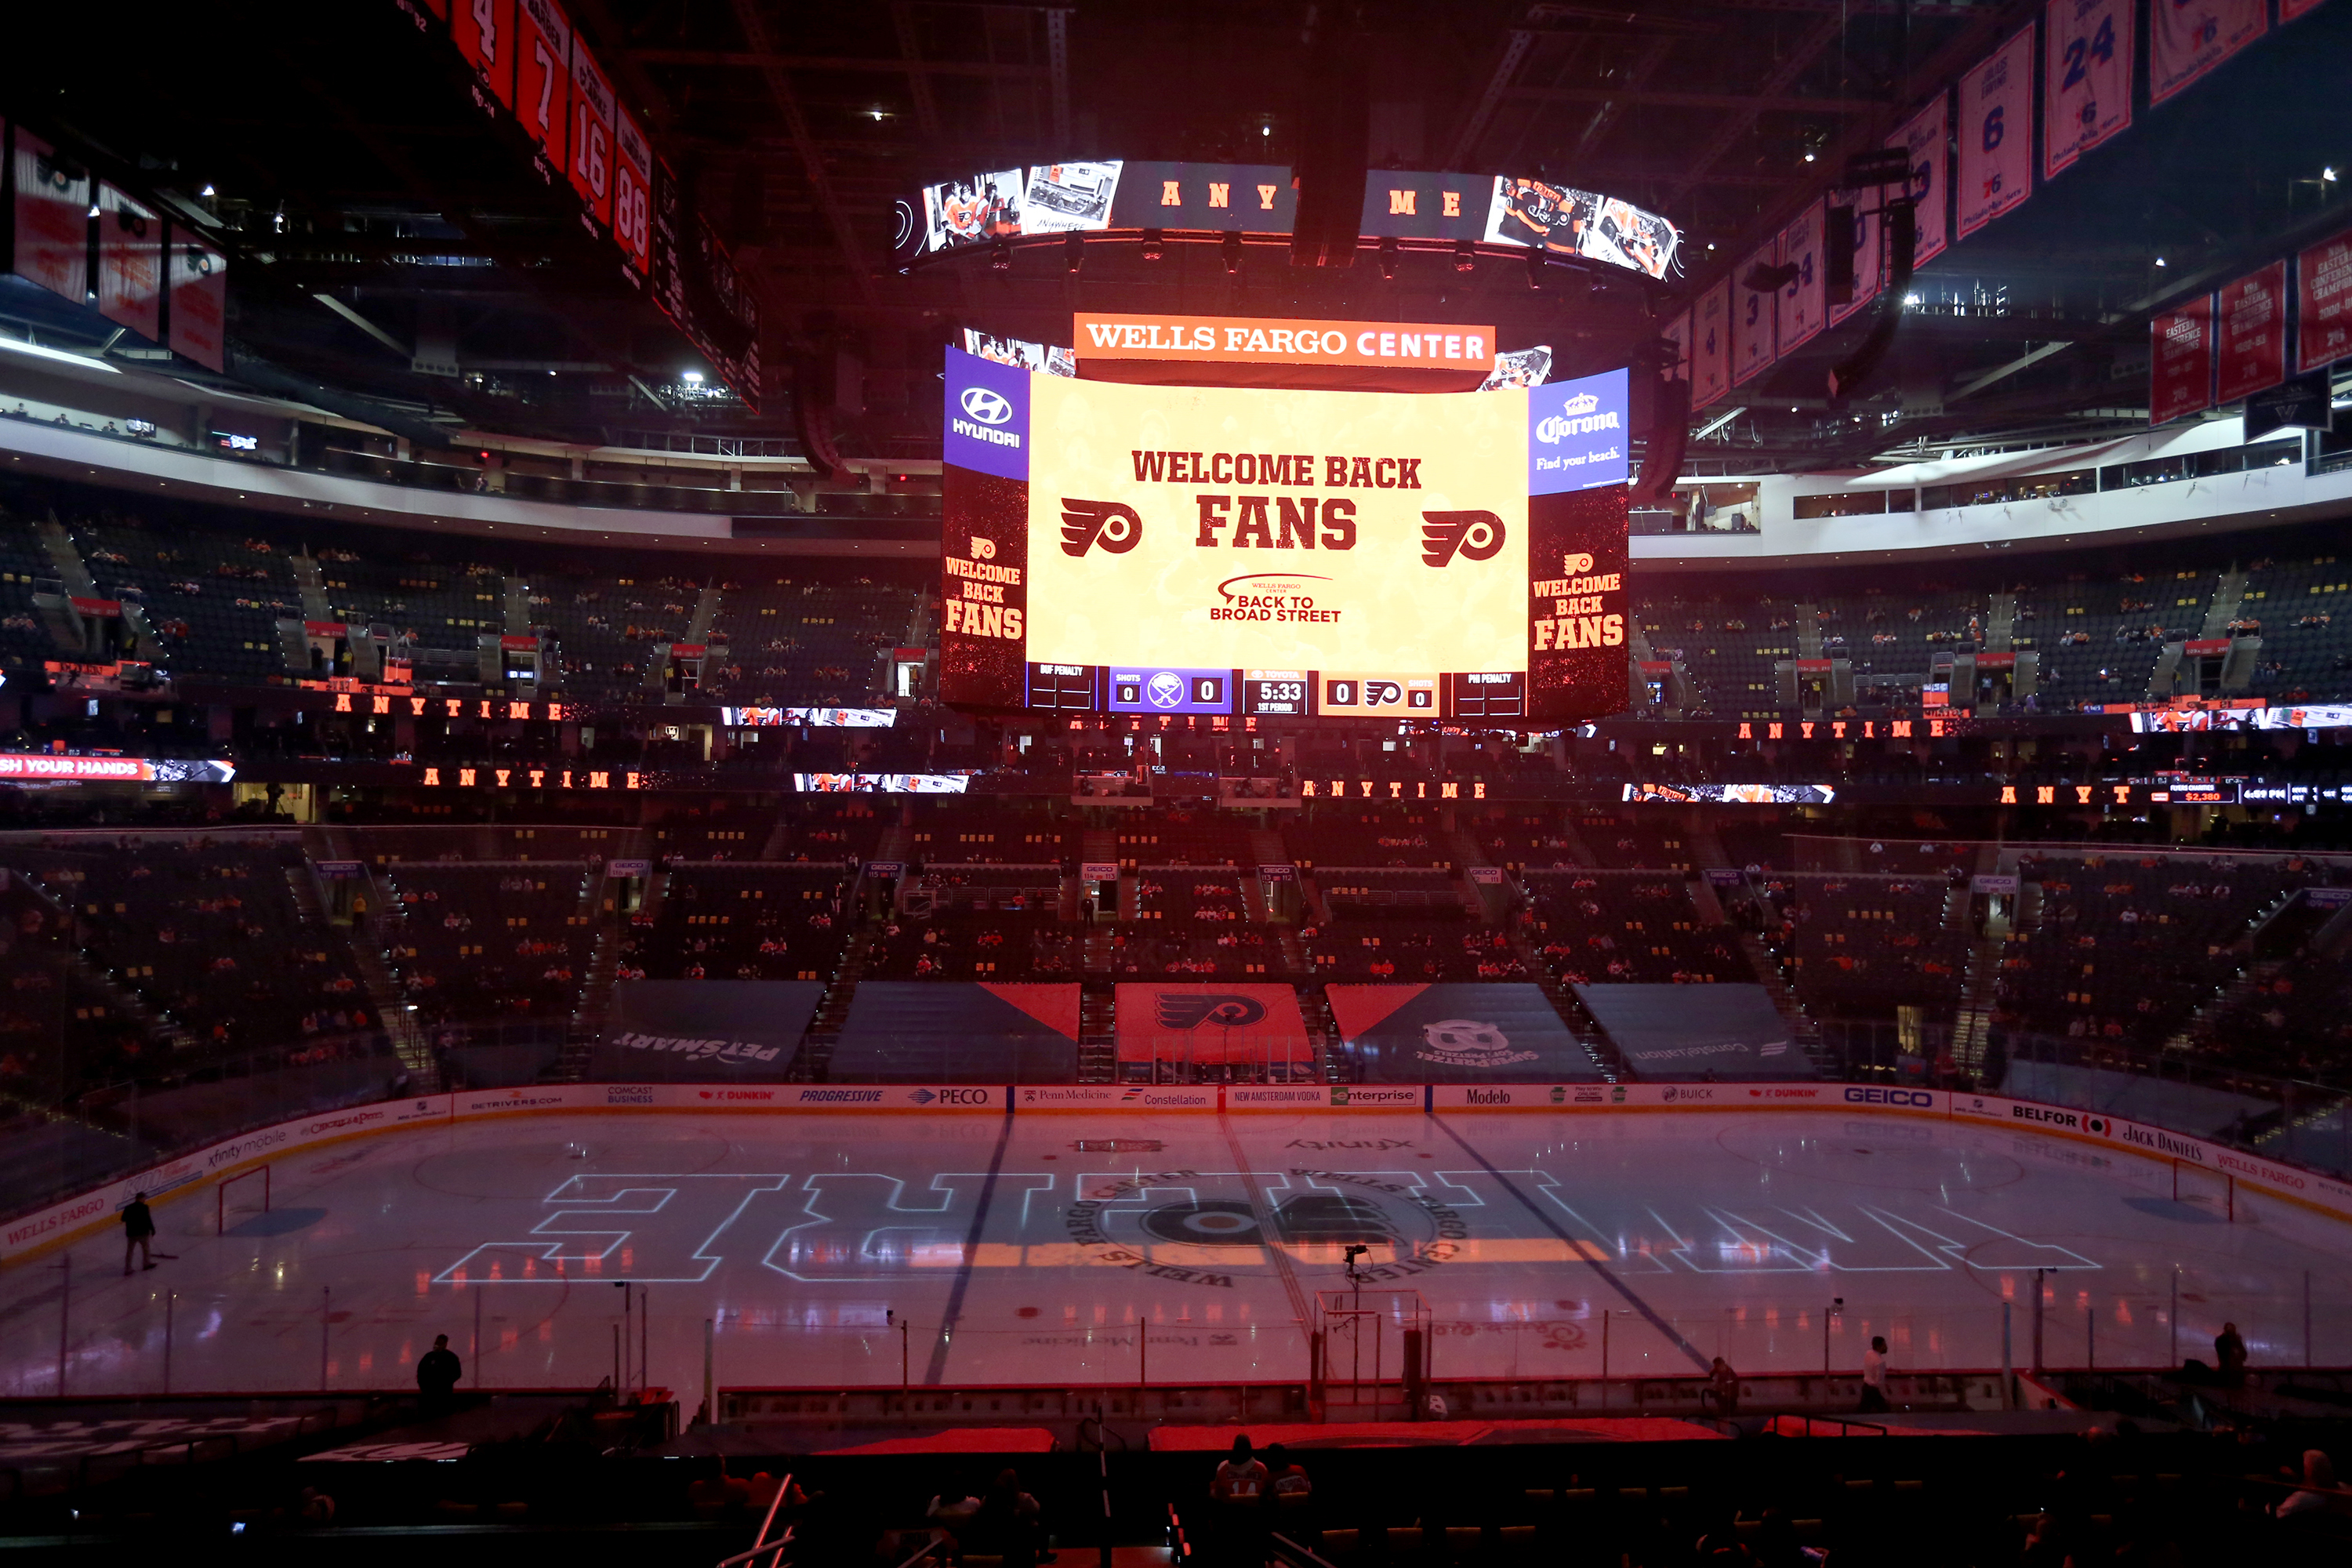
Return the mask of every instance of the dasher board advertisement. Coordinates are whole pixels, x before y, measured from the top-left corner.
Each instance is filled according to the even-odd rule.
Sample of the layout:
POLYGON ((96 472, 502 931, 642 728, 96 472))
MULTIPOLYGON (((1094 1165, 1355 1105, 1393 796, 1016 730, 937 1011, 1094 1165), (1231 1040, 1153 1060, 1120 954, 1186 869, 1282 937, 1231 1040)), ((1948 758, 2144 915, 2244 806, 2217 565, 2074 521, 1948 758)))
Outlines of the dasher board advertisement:
POLYGON ((945 379, 942 694, 951 704, 1016 709, 1032 696, 1035 667, 1055 667, 1056 691, 1096 684, 1109 711, 1233 715, 1273 681, 1313 693, 1317 711, 1367 710, 1374 692, 1425 717, 1456 717, 1460 701, 1526 693, 1525 718, 1616 712, 1625 702, 1627 375, 1622 371, 1537 387, 1438 395, 1137 385, 1036 375, 950 351, 945 379))

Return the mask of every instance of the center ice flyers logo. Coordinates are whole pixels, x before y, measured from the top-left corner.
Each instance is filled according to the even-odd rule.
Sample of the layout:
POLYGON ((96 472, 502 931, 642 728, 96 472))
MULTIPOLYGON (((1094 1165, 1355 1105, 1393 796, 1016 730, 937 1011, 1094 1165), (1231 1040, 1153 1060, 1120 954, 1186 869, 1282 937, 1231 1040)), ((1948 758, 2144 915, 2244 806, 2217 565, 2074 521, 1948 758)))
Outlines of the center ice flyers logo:
POLYGON ((1242 1027, 1263 1020, 1266 1015, 1264 1004, 1250 996, 1236 994, 1172 993, 1160 995, 1157 1004, 1157 1018, 1160 1027, 1185 1032, 1205 1026, 1242 1027))
POLYGON ((1083 557, 1097 542, 1106 553, 1123 554, 1135 548, 1141 537, 1141 519, 1133 508, 1117 501, 1097 501, 1063 498, 1061 550, 1071 557, 1083 557))
POLYGON ((1506 542, 1506 530, 1502 519, 1488 510, 1466 510, 1459 511, 1424 511, 1423 556, 1425 565, 1437 568, 1446 567, 1457 553, 1467 561, 1483 562, 1496 556, 1506 542))
POLYGON ((1475 1020, 1446 1019, 1423 1025, 1423 1048, 1415 1054, 1423 1060, 1440 1065, 1464 1067, 1488 1067, 1534 1060, 1538 1054, 1532 1051, 1514 1051, 1504 1031, 1495 1024, 1475 1020))

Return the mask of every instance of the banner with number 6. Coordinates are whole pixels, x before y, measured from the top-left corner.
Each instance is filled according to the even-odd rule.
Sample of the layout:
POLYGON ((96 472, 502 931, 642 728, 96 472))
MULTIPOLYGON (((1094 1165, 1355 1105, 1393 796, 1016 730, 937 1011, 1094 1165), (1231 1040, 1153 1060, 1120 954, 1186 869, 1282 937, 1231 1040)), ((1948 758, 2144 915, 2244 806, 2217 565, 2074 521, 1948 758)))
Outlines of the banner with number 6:
POLYGON ((2032 72, 2036 26, 2031 22, 1999 49, 1961 78, 1958 89, 1958 234, 1962 240, 2028 200, 2032 189, 2032 72))

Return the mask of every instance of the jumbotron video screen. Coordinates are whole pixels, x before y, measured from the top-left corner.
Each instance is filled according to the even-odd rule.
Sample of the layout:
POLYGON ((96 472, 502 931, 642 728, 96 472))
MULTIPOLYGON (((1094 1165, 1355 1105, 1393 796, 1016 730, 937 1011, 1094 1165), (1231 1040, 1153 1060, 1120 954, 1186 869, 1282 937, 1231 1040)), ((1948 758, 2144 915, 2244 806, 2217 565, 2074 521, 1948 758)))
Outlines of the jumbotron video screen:
POLYGON ((1622 711, 1628 693, 1626 372, 1537 386, 1439 395, 1129 384, 1035 374, 949 349, 945 386, 941 697, 972 709, 1237 717, 1456 720, 1523 729, 1622 711))

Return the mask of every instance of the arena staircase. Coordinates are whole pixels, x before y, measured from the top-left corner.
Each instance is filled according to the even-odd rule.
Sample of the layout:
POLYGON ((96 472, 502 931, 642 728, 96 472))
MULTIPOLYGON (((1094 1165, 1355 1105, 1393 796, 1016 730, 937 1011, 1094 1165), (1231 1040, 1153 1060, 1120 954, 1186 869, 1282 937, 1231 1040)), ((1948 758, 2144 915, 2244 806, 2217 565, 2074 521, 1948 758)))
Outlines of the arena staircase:
MULTIPOLYGON (((629 928, 627 915, 621 910, 615 885, 603 874, 602 865, 592 865, 580 909, 597 932, 566 1038, 562 1061, 567 1080, 577 1081, 571 1074, 584 1068, 608 1016, 621 953, 629 928)), ((646 858, 645 829, 636 827, 626 832, 612 858, 624 859, 646 858)))
POLYGON ((68 531, 58 519, 53 510, 46 520, 35 525, 43 551, 56 570, 60 583, 68 595, 93 598, 102 597, 68 531))
POLYGON ((1983 651, 1999 653, 2013 651, 2018 596, 2012 593, 1995 593, 1990 595, 1986 613, 1983 651))
MULTIPOLYGON (((372 866, 362 873, 356 897, 364 898, 370 912, 362 929, 354 930, 349 945, 356 972, 403 1064, 415 1081, 438 1083, 438 1072, 426 1040, 408 1008, 403 989, 387 963, 387 942, 396 914, 378 886, 372 866)), ((366 864, 345 829, 315 826, 303 831, 304 851, 309 859, 347 860, 366 864)), ((310 886, 307 903, 299 886, 295 895, 307 918, 319 907, 316 887, 310 886)), ((310 883, 308 866, 294 875, 310 883)))
POLYGON ((343 943, 353 954, 354 965, 368 994, 371 1005, 418 1093, 436 1092, 440 1086, 439 1072, 428 1045, 389 973, 382 971, 390 994, 380 994, 374 978, 370 973, 364 942, 350 941, 333 929, 307 853, 299 862, 284 868, 290 894, 304 929, 319 933, 322 941, 343 943))
POLYGON ((2199 633, 2200 638, 2218 638, 2231 636, 2230 623, 2240 617, 2247 582, 2247 573, 2232 567, 2220 575, 2199 633))
POLYGON ((502 628, 505 635, 514 637, 530 637, 533 635, 530 586, 519 577, 509 576, 502 579, 502 628))
POLYGON ((684 639, 688 645, 701 645, 709 642, 720 608, 721 592, 717 586, 706 586, 699 591, 684 639))
POLYGON ((1080 1004, 1080 1036, 1076 1079, 1081 1083, 1108 1084, 1117 1081, 1115 981, 1088 978, 1081 983, 1080 1004))
POLYGON ((296 552, 289 560, 304 618, 310 621, 334 621, 341 618, 329 601, 320 563, 306 552, 296 552))

